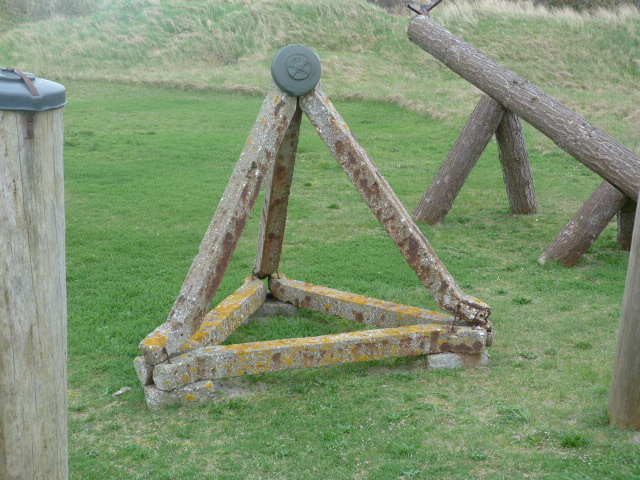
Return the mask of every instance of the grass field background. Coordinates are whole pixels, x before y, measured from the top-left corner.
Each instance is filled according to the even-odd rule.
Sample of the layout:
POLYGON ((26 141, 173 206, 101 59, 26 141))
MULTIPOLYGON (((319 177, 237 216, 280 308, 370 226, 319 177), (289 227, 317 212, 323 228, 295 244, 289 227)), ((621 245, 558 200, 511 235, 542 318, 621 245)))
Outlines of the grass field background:
MULTIPOLYGON (((640 479, 640 435, 609 427, 606 411, 628 256, 618 248, 613 222, 574 269, 537 264, 537 258, 601 180, 525 124, 540 206, 539 214, 513 217, 509 212, 495 144, 491 142, 443 225, 420 227, 464 291, 490 303, 497 337, 489 367, 466 371, 425 371, 423 359, 399 359, 234 379, 214 403, 199 407, 177 407, 158 412, 147 410, 132 364, 140 340, 166 319, 262 103, 271 55, 287 42, 307 43, 323 58, 325 91, 410 211, 418 202, 481 95, 405 39, 409 16, 392 16, 366 3, 262 1, 178 2, 139 0, 116 3, 87 17, 56 18, 19 26, 4 16, 0 38, 0 63, 23 68, 66 84, 69 102, 65 109, 65 149, 69 315, 70 465, 73 479, 427 479, 506 478, 563 479, 640 479), (210 52, 234 35, 241 44, 227 61, 210 52), (117 399, 111 395, 125 385, 134 390, 117 399), (16 41, 17 30, 27 33, 31 42, 16 41), (246 17, 254 22, 237 32, 246 17), (115 40, 131 42, 117 50, 115 40)), ((457 2, 437 12, 436 19, 544 88, 638 151, 639 14, 632 10, 584 15, 488 2, 473 5, 457 2)), ((289 277, 427 309, 435 305, 306 120, 303 125, 281 270, 289 277)), ((242 327, 230 341, 316 335, 355 328, 348 323, 303 311, 298 317, 242 327)), ((253 266, 260 214, 256 208, 215 301, 234 291, 253 266)))

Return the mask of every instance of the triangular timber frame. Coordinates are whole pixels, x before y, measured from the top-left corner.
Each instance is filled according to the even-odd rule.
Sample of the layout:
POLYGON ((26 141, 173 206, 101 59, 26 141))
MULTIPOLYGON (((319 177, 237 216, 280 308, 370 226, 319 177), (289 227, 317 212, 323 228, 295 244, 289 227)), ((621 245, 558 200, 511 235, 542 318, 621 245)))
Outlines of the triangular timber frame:
POLYGON ((143 356, 136 359, 136 369, 145 389, 148 406, 163 406, 162 394, 179 401, 196 399, 195 388, 211 388, 215 379, 252 373, 260 373, 288 368, 321 366, 337 363, 444 352, 480 355, 491 340, 490 308, 483 302, 463 293, 392 189, 318 84, 312 91, 298 97, 287 95, 274 86, 265 101, 168 319, 140 343, 143 356), (303 111, 414 271, 438 304, 452 316, 374 299, 295 281, 276 273, 280 260, 301 120, 303 111), (278 300, 377 326, 383 329, 324 336, 235 345, 218 346, 265 302, 267 294, 264 278, 269 278, 270 293, 278 300), (264 182, 266 189, 259 245, 253 273, 238 290, 210 312, 211 305, 264 182))

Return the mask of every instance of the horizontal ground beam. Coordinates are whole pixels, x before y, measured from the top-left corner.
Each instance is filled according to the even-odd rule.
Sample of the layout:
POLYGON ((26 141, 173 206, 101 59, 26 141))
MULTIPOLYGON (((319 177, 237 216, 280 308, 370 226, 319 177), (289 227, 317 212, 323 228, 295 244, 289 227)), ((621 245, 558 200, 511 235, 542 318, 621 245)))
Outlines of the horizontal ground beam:
POLYGON ((201 380, 211 380, 242 375, 281 371, 286 369, 319 367, 336 364, 396 357, 447 352, 473 354, 480 354, 486 347, 486 331, 481 328, 437 326, 431 325, 416 325, 403 327, 345 333, 315 337, 288 339, 232 345, 207 347, 176 358, 170 364, 166 363, 156 366, 153 373, 154 382, 159 390, 170 391, 201 380))
MULTIPOLYGON (((272 276, 269 280, 269 288, 274 297, 283 302, 287 302, 296 306, 347 319, 383 328, 425 324, 452 325, 453 317, 444 314, 415 307, 398 304, 324 287, 286 278, 282 273, 276 277, 272 276)), ((464 325, 464 320, 458 320, 458 325, 464 325)))

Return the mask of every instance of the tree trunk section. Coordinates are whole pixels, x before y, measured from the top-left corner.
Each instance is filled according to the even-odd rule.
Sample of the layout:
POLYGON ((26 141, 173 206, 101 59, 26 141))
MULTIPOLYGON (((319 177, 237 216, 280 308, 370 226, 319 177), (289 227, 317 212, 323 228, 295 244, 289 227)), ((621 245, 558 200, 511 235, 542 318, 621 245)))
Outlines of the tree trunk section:
POLYGON ((636 211, 634 231, 630 258, 629 263, 618 339, 616 356, 608 405, 608 411, 611 425, 624 428, 640 429, 640 220, 636 211))
POLYGON ((618 223, 618 242, 621 248, 626 251, 630 251, 631 249, 634 226, 634 220, 636 213, 637 203, 630 199, 629 198, 618 214, 617 225, 618 223))
POLYGON ((435 22, 429 17, 420 15, 414 18, 408 32, 411 40, 446 65, 452 70, 500 103, 508 110, 514 113, 546 135, 561 148, 613 185, 629 197, 637 201, 640 187, 640 158, 627 148, 540 89, 494 61, 435 22))
POLYGON ((418 221, 425 221, 432 225, 441 222, 452 207, 454 201, 497 128, 504 113, 504 107, 491 98, 484 95, 474 110, 452 149, 414 212, 414 218, 418 221))
POLYGON ((542 264, 549 260, 555 260, 569 267, 575 265, 581 257, 593 244, 605 228, 622 207, 627 200, 626 196, 607 182, 603 182, 573 218, 569 222, 539 259, 542 264))
POLYGON ((521 121, 517 115, 506 111, 496 131, 496 137, 499 148, 499 156, 511 210, 513 214, 527 214, 537 212, 538 205, 534 182, 531 170, 528 151, 526 147, 521 121))
POLYGON ((47 480, 68 479, 67 448, 67 310, 65 252, 65 230, 63 160, 63 110, 59 108, 42 112, 0 111, 0 478, 4 480, 38 479, 47 480))

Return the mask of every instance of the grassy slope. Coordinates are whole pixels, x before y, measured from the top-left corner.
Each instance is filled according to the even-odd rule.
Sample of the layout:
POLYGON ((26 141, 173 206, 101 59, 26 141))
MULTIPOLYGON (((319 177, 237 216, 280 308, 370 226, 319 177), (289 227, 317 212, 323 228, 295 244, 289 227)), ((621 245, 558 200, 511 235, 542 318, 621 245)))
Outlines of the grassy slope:
MULTIPOLYGON (((111 81, 127 81, 264 94, 269 82, 269 64, 276 50, 289 43, 308 44, 322 57, 324 71, 323 80, 329 92, 338 99, 347 97, 388 100, 460 125, 477 97, 477 91, 406 39, 406 29, 410 16, 392 16, 364 1, 265 0, 257 2, 226 0, 213 2, 199 1, 117 0, 90 17, 70 19, 61 18, 23 26, 0 37, 0 62, 36 71, 43 76, 60 79, 95 79, 111 81)), ((512 4, 492 0, 482 3, 446 3, 434 11, 434 17, 485 52, 568 103, 635 149, 640 145, 636 128, 630 127, 640 119, 640 94, 636 86, 640 68, 636 54, 640 49, 640 16, 636 10, 624 10, 617 14, 580 15, 570 11, 549 12, 524 3, 512 4)))
MULTIPOLYGON (((324 58, 326 90, 406 205, 415 205, 453 142, 478 93, 405 40, 406 18, 393 18, 362 2, 343 7, 337 2, 165 2, 138 0, 135 7, 105 10, 88 19, 54 20, 24 27, 33 43, 17 42, 15 29, 0 37, 0 64, 13 64, 68 83, 69 104, 66 108, 66 169, 70 359, 70 458, 73 478, 226 478, 355 478, 364 479, 417 478, 640 478, 640 441, 635 434, 608 428, 605 409, 628 255, 616 248, 615 229, 610 227, 576 269, 537 265, 538 255, 599 182, 596 177, 529 129, 527 133, 541 206, 539 215, 512 218, 508 213, 494 144, 480 161, 444 225, 423 230, 464 290, 490 302, 498 336, 489 369, 442 373, 421 371, 419 362, 394 361, 260 376, 231 383, 248 395, 240 399, 221 396, 219 403, 201 408, 148 412, 139 389, 117 400, 109 395, 124 385, 138 385, 131 364, 139 340, 166 317, 261 103, 261 98, 174 89, 183 87, 259 93, 266 87, 270 57, 283 44, 295 41, 312 45, 324 58), (432 118, 385 104, 338 101, 339 97, 390 99, 430 114, 432 118), (253 23, 237 34, 238 45, 223 42, 249 18, 253 23), (168 86, 159 89, 125 85, 127 81, 168 86), (130 47, 116 48, 124 39, 130 47)), ((546 15, 541 11, 499 14, 474 10, 443 9, 438 14, 449 27, 592 116, 632 146, 638 145, 633 109, 637 106, 637 16, 625 20, 546 15), (597 106, 605 93, 610 103, 597 106)), ((282 271, 295 278, 418 306, 435 307, 305 121, 282 271)), ((295 321, 243 329, 235 340, 285 335, 313 335, 350 327, 308 314, 295 321)), ((259 215, 253 216, 218 297, 232 293, 251 267, 259 215)))

